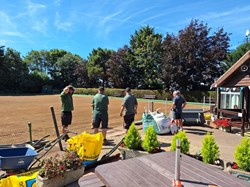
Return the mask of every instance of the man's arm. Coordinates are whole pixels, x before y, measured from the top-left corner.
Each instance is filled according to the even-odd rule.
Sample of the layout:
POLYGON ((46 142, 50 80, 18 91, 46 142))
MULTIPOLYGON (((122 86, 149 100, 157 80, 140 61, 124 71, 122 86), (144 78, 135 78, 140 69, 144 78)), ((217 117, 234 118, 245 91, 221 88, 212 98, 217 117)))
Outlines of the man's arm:
POLYGON ((172 111, 175 107, 175 102, 173 102, 172 105, 171 109, 172 111))
POLYGON ((138 103, 136 97, 135 100, 135 107, 134 105, 135 114, 137 114, 138 103))
POLYGON ((186 105, 186 101, 184 99, 184 103, 182 105, 182 110, 186 105))
POLYGON ((120 115, 121 117, 125 108, 123 104, 120 110, 120 115))

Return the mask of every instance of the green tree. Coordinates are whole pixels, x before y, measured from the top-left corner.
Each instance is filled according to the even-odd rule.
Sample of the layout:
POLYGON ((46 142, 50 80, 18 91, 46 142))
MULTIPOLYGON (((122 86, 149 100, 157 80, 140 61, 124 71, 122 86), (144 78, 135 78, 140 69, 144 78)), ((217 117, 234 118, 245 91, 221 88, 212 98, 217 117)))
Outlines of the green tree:
POLYGON ((0 44, 0 64, 4 63, 3 62, 4 56, 4 46, 1 46, 0 44))
POLYGON ((160 34, 155 33, 154 28, 147 26, 143 27, 137 31, 136 30, 134 35, 131 35, 130 44, 131 49, 134 56, 134 60, 131 63, 131 67, 133 71, 134 74, 137 75, 137 87, 142 88, 147 88, 152 89, 161 88, 162 83, 160 78, 161 76, 161 55, 162 51, 161 49, 162 35, 160 34))
POLYGON ((240 45, 234 50, 229 53, 228 54, 226 61, 225 70, 229 69, 232 65, 240 59, 246 52, 250 50, 250 43, 248 42, 249 43, 245 43, 240 45))
POLYGON ((93 49, 91 53, 88 57, 88 61, 87 65, 88 75, 90 79, 96 78, 95 79, 100 82, 101 82, 102 86, 107 87, 109 87, 108 78, 109 61, 112 53, 113 53, 113 51, 108 49, 97 48, 99 49, 93 49))
POLYGON ((118 88, 122 88, 129 87, 134 88, 136 85, 135 81, 136 79, 136 75, 131 68, 131 66, 130 65, 133 60, 133 58, 131 50, 126 44, 123 48, 118 49, 118 51, 113 53, 112 54, 110 58, 109 64, 109 68, 107 73, 109 78, 109 81, 112 87, 118 88))
POLYGON ((1 62, 1 67, 0 80, 1 90, 11 92, 21 92, 24 88, 24 84, 25 80, 28 75, 28 69, 26 65, 20 55, 20 53, 8 47, 4 55, 4 60, 2 64, 1 62))
POLYGON ((60 80, 62 84, 61 83, 60 87, 63 87, 69 84, 73 84, 76 85, 77 81, 77 77, 76 70, 78 66, 78 65, 82 63, 82 59, 80 56, 71 54, 72 53, 67 53, 67 54, 57 60, 56 66, 58 67, 58 73, 60 76, 60 80))
POLYGON ((48 72, 48 65, 47 60, 48 52, 45 50, 38 51, 36 50, 32 50, 32 51, 28 53, 24 60, 28 65, 31 72, 35 71, 45 73, 47 74, 48 72))
POLYGON ((58 59, 62 57, 68 53, 67 51, 60 49, 51 49, 51 50, 47 52, 46 58, 48 70, 48 75, 54 86, 57 87, 58 83, 60 79, 60 74, 58 72, 59 67, 58 67, 56 63, 57 63, 58 59))
POLYGON ((163 66, 163 79, 165 84, 169 86, 168 89, 202 90, 208 90, 210 86, 214 81, 214 79, 219 77, 223 72, 223 67, 224 61, 226 57, 229 46, 229 35, 222 28, 212 34, 210 33, 211 29, 208 25, 198 21, 199 20, 192 20, 190 24, 184 29, 179 31, 178 36, 171 35, 167 34, 167 35, 163 42, 163 56, 162 60, 163 66))
POLYGON ((82 62, 76 65, 75 73, 76 77, 76 86, 79 87, 86 87, 84 88, 96 87, 98 86, 97 81, 95 78, 92 78, 92 79, 88 77, 87 65, 88 61, 87 60, 83 60, 82 62))

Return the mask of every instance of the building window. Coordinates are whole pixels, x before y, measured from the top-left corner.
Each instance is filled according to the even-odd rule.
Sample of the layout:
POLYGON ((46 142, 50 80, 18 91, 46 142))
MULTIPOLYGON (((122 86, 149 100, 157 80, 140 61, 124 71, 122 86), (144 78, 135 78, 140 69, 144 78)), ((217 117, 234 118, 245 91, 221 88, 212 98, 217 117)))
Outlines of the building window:
POLYGON ((237 109, 235 108, 241 109, 242 105, 241 107, 242 94, 240 90, 240 88, 222 88, 221 93, 221 101, 220 105, 222 109, 237 109))

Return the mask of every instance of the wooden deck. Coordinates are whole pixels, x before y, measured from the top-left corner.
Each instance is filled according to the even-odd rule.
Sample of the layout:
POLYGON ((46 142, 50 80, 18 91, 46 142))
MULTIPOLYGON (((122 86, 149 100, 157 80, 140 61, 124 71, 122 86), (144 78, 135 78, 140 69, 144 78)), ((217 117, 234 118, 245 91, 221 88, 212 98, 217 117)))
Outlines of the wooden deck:
MULTIPOLYGON (((120 161, 98 166, 95 170, 96 175, 106 186, 115 187, 123 187, 154 186, 161 187, 172 186, 173 181, 174 177, 175 156, 175 152, 166 152, 162 153, 154 154, 149 155, 126 160, 120 161)), ((185 155, 182 155, 181 162, 181 182, 184 187, 202 187, 211 185, 215 185, 223 187, 243 187, 250 186, 248 183, 218 169, 210 165, 201 162, 195 159, 185 155)))

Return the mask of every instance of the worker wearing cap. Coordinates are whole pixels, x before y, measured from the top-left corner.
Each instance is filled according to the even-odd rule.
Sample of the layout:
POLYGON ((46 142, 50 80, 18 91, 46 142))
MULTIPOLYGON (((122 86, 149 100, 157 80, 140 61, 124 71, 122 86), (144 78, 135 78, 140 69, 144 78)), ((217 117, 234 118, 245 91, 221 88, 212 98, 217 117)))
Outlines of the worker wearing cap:
POLYGON ((68 126, 71 125, 72 121, 72 111, 74 110, 73 103, 73 99, 72 95, 74 94, 75 90, 75 88, 71 85, 69 85, 65 87, 60 95, 61 101, 61 108, 62 110, 61 115, 62 129, 62 133, 67 135, 64 136, 64 139, 66 142, 68 138, 69 140, 69 136, 67 134, 68 130, 68 126))

